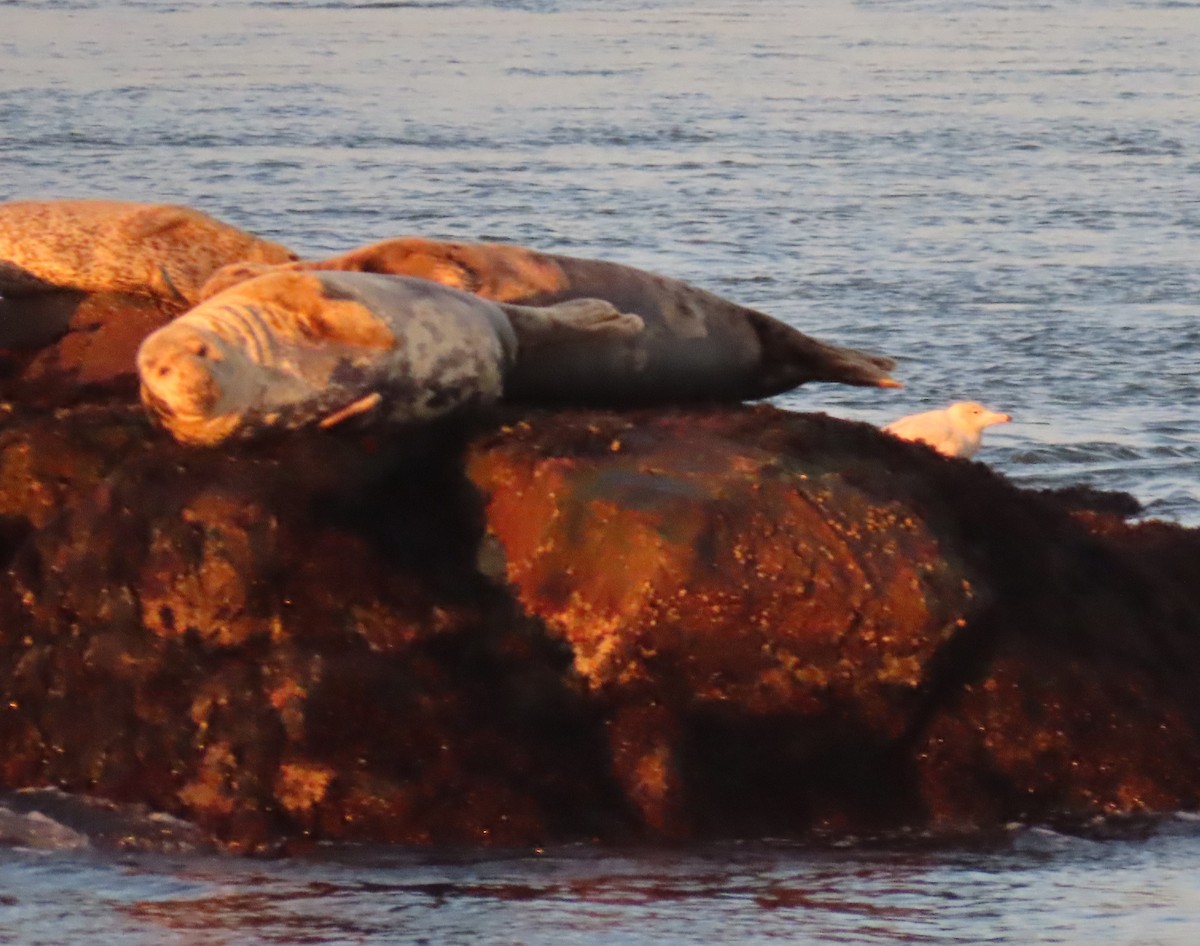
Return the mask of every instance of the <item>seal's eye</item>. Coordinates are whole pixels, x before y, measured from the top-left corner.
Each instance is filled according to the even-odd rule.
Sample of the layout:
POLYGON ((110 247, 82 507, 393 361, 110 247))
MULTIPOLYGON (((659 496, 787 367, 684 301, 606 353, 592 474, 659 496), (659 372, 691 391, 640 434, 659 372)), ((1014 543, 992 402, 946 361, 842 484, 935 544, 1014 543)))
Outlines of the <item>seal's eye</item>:
POLYGON ((220 360, 220 356, 218 352, 204 340, 198 337, 189 337, 184 343, 185 350, 190 354, 202 359, 220 360))

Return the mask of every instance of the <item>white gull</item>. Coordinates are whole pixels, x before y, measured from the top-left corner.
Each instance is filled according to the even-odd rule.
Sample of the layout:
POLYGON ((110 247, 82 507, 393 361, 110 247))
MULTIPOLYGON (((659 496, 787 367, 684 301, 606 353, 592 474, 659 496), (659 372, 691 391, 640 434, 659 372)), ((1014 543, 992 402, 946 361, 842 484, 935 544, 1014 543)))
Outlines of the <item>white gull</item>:
POLYGON ((1011 415, 991 411, 976 402, 957 402, 943 410, 935 410, 907 416, 887 425, 882 429, 902 439, 923 442, 946 456, 970 458, 979 450, 983 429, 992 425, 1011 421, 1011 415))

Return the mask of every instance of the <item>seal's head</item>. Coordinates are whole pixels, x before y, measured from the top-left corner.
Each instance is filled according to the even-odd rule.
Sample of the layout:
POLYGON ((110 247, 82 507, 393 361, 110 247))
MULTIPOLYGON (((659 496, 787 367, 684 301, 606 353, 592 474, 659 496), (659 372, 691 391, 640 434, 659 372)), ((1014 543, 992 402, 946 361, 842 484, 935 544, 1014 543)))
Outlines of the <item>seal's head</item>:
POLYGON ((211 445, 226 439, 239 425, 252 398, 246 382, 248 361, 243 353, 227 344, 212 332, 188 324, 170 323, 151 334, 142 342, 137 355, 141 399, 154 418, 181 442, 200 445, 211 445))
POLYGON ((222 267, 212 273, 199 291, 198 300, 204 301, 231 287, 282 267, 276 263, 251 260, 232 263, 222 267))

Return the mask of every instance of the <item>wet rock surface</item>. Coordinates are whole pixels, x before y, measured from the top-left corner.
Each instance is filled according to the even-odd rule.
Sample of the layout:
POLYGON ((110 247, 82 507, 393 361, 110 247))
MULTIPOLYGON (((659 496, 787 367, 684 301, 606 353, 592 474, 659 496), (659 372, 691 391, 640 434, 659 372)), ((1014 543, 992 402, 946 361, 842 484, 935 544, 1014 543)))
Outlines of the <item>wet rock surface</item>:
POLYGON ((945 459, 860 424, 760 407, 635 413, 521 411, 399 435, 315 433, 225 452, 178 448, 126 401, 51 407, 27 399, 4 408, 0 441, 0 788, 49 786, 179 815, 239 850, 321 839, 530 844, 562 839, 859 833, 901 826, 978 830, 1001 822, 1196 808, 1199 781, 1200 535, 1168 523, 1128 523, 1104 506, 1021 490, 978 463, 945 459))

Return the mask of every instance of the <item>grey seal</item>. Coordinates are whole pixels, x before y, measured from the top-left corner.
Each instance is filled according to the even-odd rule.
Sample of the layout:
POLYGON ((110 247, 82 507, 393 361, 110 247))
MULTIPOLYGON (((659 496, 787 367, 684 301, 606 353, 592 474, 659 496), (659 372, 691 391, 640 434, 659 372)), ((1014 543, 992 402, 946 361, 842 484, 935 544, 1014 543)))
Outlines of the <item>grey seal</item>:
POLYGON ((617 341, 643 332, 643 321, 600 300, 586 299, 540 308, 498 304, 426 280, 359 273, 272 271, 229 288, 156 330, 143 341, 136 356, 142 401, 152 416, 181 443, 212 446, 232 438, 249 438, 273 430, 333 426, 364 414, 377 423, 417 423, 498 401, 520 350, 557 345, 583 334, 617 341))
MULTIPOLYGON (((378 242, 329 259, 284 264, 288 270, 375 272, 421 277, 500 302, 542 306, 582 297, 600 298, 645 320, 645 333, 616 345, 608 339, 580 337, 556 347, 554 358, 520 358, 508 379, 508 396, 540 403, 561 403, 611 407, 754 399, 778 394, 814 380, 890 388, 902 386, 887 373, 895 366, 893 359, 819 341, 764 313, 737 304, 685 282, 617 263, 551 254, 508 244, 447 242, 407 237, 378 242)), ((260 265, 235 264, 216 273, 202 292, 206 295, 264 270, 260 265)))

